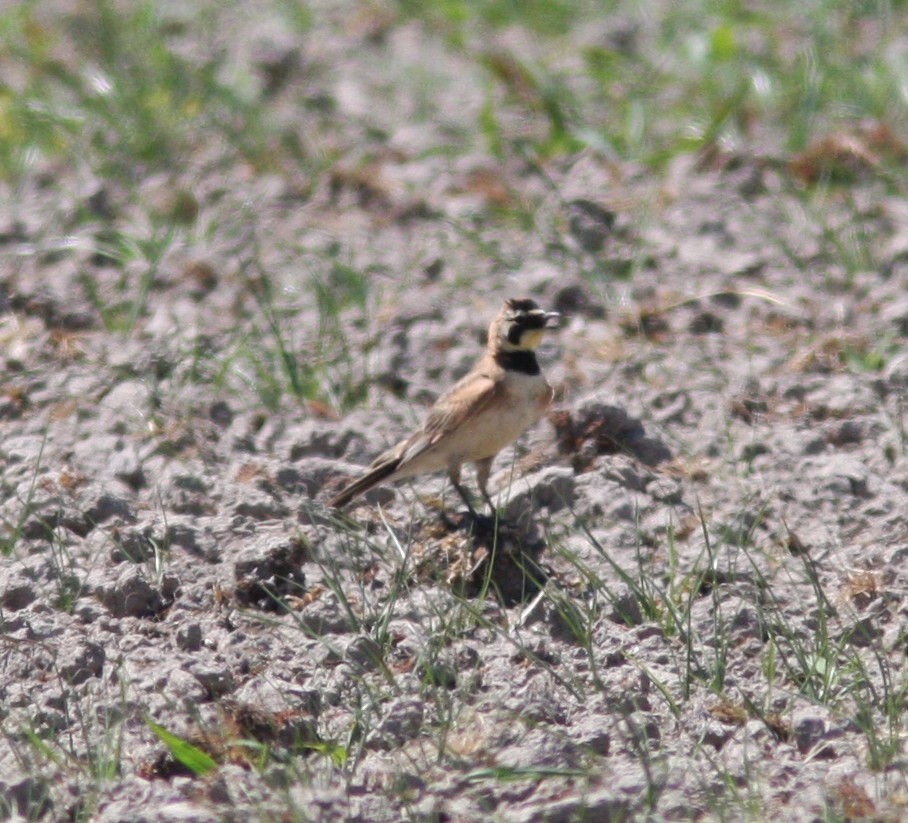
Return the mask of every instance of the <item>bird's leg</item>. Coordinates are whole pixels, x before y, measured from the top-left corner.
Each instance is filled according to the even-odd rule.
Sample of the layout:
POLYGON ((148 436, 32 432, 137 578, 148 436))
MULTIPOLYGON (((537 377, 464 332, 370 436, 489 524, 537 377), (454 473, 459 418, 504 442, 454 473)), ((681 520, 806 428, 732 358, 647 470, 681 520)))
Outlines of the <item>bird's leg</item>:
POLYGON ((491 470, 491 466, 495 455, 491 457, 475 462, 476 470, 477 484, 483 497, 489 506, 491 514, 494 518, 497 512, 497 508, 488 491, 487 486, 491 470))
POLYGON ((466 490, 460 483, 461 475, 461 464, 456 464, 449 467, 449 478, 453 486, 463 501, 473 519, 477 519, 477 513, 466 490))
POLYGON ((475 519, 479 516, 473 505, 469 495, 465 488, 458 483, 453 485, 469 511, 470 515, 475 519))

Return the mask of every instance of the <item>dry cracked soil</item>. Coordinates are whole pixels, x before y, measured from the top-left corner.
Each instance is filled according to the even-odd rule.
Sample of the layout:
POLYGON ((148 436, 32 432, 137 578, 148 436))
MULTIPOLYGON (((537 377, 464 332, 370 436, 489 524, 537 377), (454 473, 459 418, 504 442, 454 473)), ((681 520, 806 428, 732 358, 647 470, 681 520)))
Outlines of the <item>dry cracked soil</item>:
POLYGON ((456 156, 430 151, 463 116, 482 110, 482 95, 455 82, 441 88, 443 117, 424 123, 394 74, 429 65, 438 76, 469 70, 417 24, 332 26, 298 47, 274 22, 241 18, 225 35, 286 123, 304 117, 291 90, 307 83, 305 116, 343 120, 348 146, 369 145, 368 153, 340 155, 319 178, 225 161, 219 141, 199 145, 184 166, 123 181, 71 164, 50 164, 0 206, 0 331, 3 361, 0 425, 3 549, 0 572, 0 819, 131 821, 347 820, 351 821, 900 820, 908 813, 905 749, 908 613, 905 399, 908 374, 908 200, 854 160, 847 183, 810 192, 785 158, 766 152, 680 154, 660 173, 583 150, 539 162, 477 150, 456 156), (470 367, 503 297, 527 294, 565 317, 539 354, 557 397, 548 416, 496 460, 491 485, 500 506, 498 522, 471 522, 441 475, 376 489, 342 515, 324 507, 330 492, 416 425, 435 396, 470 367), (176 225, 158 255, 115 256, 104 242, 132 231, 158 241, 161 213, 176 225))

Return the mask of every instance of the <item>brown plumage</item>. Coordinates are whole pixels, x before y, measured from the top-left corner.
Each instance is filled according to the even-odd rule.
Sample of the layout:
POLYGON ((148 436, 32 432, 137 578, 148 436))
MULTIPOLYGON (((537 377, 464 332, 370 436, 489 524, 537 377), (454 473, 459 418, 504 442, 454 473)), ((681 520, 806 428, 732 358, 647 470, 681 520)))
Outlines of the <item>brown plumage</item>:
POLYGON ((543 311, 532 299, 508 299, 490 326, 486 351, 471 371, 438 399, 420 429, 375 459, 367 473, 347 486, 328 503, 338 509, 377 484, 429 472, 446 470, 455 488, 472 512, 473 507, 460 481, 463 462, 476 464, 478 486, 485 500, 495 509, 487 488, 492 462, 499 451, 512 442, 541 417, 552 398, 552 390, 541 373, 534 352, 551 321, 558 319, 559 314, 543 311))

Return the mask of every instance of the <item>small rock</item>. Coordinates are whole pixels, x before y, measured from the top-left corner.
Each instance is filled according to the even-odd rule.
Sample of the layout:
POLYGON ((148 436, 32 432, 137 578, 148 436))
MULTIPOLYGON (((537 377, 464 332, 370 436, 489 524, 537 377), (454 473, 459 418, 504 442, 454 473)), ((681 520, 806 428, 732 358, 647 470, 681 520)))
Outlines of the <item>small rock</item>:
POLYGON ((445 260, 441 257, 435 257, 424 263, 422 272, 424 276, 428 281, 433 282, 438 280, 443 272, 445 267, 445 260))
POLYGON ((301 596, 305 589, 305 577, 302 568, 306 553, 306 547, 301 541, 280 539, 268 537, 257 541, 243 549, 234 564, 235 594, 240 604, 267 610, 277 610, 283 607, 279 600, 289 595, 301 596))
MULTIPOLYGON (((7 465, 13 465, 21 463, 28 465, 37 465, 38 457, 42 454, 45 443, 44 438, 38 435, 22 434, 24 435, 12 435, 5 438, 2 443, 2 453, 7 465)), ((22 499, 28 499, 24 494, 22 499)))
POLYGON ((181 589, 181 585, 180 578, 175 574, 171 572, 166 572, 161 576, 160 585, 160 591, 163 601, 167 604, 171 603, 179 596, 181 589))
POLYGON ((805 433, 804 441, 801 444, 801 452, 805 455, 816 455, 822 453, 826 448, 827 444, 825 438, 813 432, 805 433))
POLYGON ((871 495, 868 484, 869 477, 866 465, 859 459, 846 454, 836 454, 821 462, 815 463, 816 469, 816 476, 819 482, 818 490, 831 493, 836 496, 844 496, 867 497, 871 495))
POLYGON ((75 610, 75 614, 79 619, 83 625, 90 625, 94 623, 104 614, 102 610, 93 603, 86 603, 80 606, 75 610))
POLYGON ((154 527, 150 523, 140 526, 130 527, 118 530, 115 540, 115 545, 111 552, 111 560, 116 563, 127 562, 138 564, 143 563, 153 557, 155 553, 155 541, 153 535, 154 527))
POLYGON ((167 701, 171 702, 175 705, 179 705, 192 712, 196 711, 198 704, 210 699, 210 690, 194 674, 181 668, 172 667, 168 670, 164 669, 158 676, 158 682, 154 684, 155 691, 160 691, 167 701))
POLYGON ((172 483, 174 488, 185 491, 201 493, 209 492, 209 485, 203 478, 193 474, 178 474, 173 476, 172 483))
POLYGON ((207 791, 208 799, 214 803, 231 807, 239 806, 243 801, 241 790, 246 781, 246 773, 238 765, 230 764, 224 764, 211 778, 207 791))
POLYGON ((559 450, 567 454, 579 454, 587 443, 592 447, 594 454, 629 453, 648 465, 653 465, 671 458, 671 451, 662 442, 647 437, 642 423, 629 415, 625 409, 607 403, 596 395, 581 400, 573 411, 554 415, 551 419, 556 431, 559 450))
POLYGON ((454 689, 458 683, 458 667, 448 655, 434 655, 430 660, 428 655, 424 655, 422 661, 416 665, 416 673, 422 683, 438 686, 448 689, 454 689))
POLYGON ((368 635, 360 635, 352 640, 345 650, 344 659, 351 663, 360 670, 371 671, 383 664, 383 657, 381 645, 368 635))
POLYGON ((64 646, 61 660, 59 664, 59 672, 64 681, 72 685, 77 685, 91 678, 101 677, 106 657, 103 647, 95 643, 86 641, 78 645, 72 646, 64 646))
POLYGON ((415 737, 422 727, 424 720, 424 701, 420 699, 404 697, 395 700, 388 704, 384 715, 376 728, 368 737, 366 743, 367 748, 382 750, 388 751, 399 746, 406 741, 415 737))
POLYGON ((642 611, 638 597, 625 586, 616 593, 611 602, 611 608, 608 614, 608 619, 615 623, 623 624, 629 626, 638 626, 643 624, 646 619, 642 611))
POLYGON ((84 513, 85 519, 93 526, 101 524, 115 517, 127 522, 134 522, 136 518, 135 512, 127 500, 112 494, 105 492, 99 495, 84 513))
POLYGON ((284 491, 294 495, 306 494, 311 498, 316 489, 311 485, 307 483, 302 475, 296 468, 285 467, 278 470, 275 476, 275 480, 278 486, 284 491))
POLYGON ((879 401, 871 383, 857 375, 846 373, 823 374, 823 379, 811 384, 805 398, 812 417, 818 420, 853 418, 863 412, 875 409, 879 401))
POLYGON ((740 456, 741 461, 750 464, 758 457, 762 455, 771 453, 771 449, 765 443, 759 442, 746 443, 741 449, 740 456))
POLYGON ((841 447, 860 443, 864 438, 864 426, 860 421, 852 420, 846 420, 833 427, 826 435, 826 442, 836 447, 841 447))
POLYGON ((623 489, 609 477, 600 472, 578 475, 575 489, 576 497, 574 511, 577 516, 585 519, 601 517, 604 513, 609 520, 619 520, 634 521, 637 515, 637 511, 633 501, 629 500, 623 489))
POLYGON ((615 214, 590 200, 582 198, 578 198, 569 202, 567 206, 569 230, 572 236, 583 249, 590 253, 597 253, 601 251, 613 231, 616 219, 615 214))
POLYGON ((190 672, 206 691, 210 699, 216 699, 235 690, 235 681, 229 669, 213 664, 203 664, 190 666, 190 672))
POLYGON ((24 582, 22 583, 8 585, 0 597, 0 607, 6 610, 13 611, 17 611, 27 607, 36 599, 37 593, 33 584, 24 582))
POLYGON ((574 601, 566 596, 553 599, 546 610, 546 618, 553 638, 557 641, 581 645, 588 641, 588 634, 589 618, 574 601))
POLYGON ((459 671, 475 669, 480 665, 481 658, 479 652, 472 646, 464 645, 459 648, 455 654, 454 663, 459 671))
POLYGON ((341 634, 351 631, 351 622, 349 617, 334 597, 324 597, 305 606, 299 613, 300 626, 315 636, 341 634))
POLYGON ((812 750, 826 735, 826 724, 823 718, 810 709, 800 709, 795 712, 791 722, 793 740, 801 754, 805 754, 812 750))
POLYGON ((735 734, 736 728, 720 722, 714 719, 708 719, 701 731, 700 736, 703 742, 714 747, 717 751, 721 750, 724 746, 735 734))
POLYGON ((209 408, 209 418, 220 427, 225 428, 230 426, 234 419, 234 413, 226 401, 220 400, 213 402, 209 408))
POLYGON ((657 476, 651 482, 647 484, 647 492, 655 500, 673 505, 679 504, 683 502, 683 483, 677 478, 666 476, 657 476))
POLYGON ((639 492, 645 492, 647 485, 653 479, 650 474, 642 474, 638 463, 631 458, 619 454, 614 460, 610 460, 603 473, 605 477, 615 482, 624 489, 639 492))
POLYGON ((855 646, 861 648, 867 648, 871 646, 884 635, 884 627, 882 626, 878 617, 874 615, 869 615, 854 622, 846 631, 846 635, 850 643, 855 646))
POLYGON ((336 423, 329 421, 310 419, 302 422, 288 431, 287 436, 291 443, 288 456, 291 461, 295 462, 305 457, 338 458, 344 455, 354 435, 352 426, 338 427, 336 423))
POLYGON ((611 746, 611 734, 604 726, 604 719, 597 715, 583 717, 574 726, 572 734, 578 745, 591 751, 596 754, 604 757, 608 756, 611 746))
MULTIPOLYGON (((207 259, 198 258, 187 260, 180 268, 180 280, 189 287, 189 295, 195 300, 200 301, 217 287, 220 279, 220 273, 216 265, 207 259)), ((212 422, 219 423, 215 415, 211 415, 212 422)))
POLYGON ((722 319, 713 313, 708 311, 701 311, 692 318, 688 326, 688 330, 693 334, 703 334, 722 333, 724 326, 722 319))
POLYGON ((100 402, 101 408, 105 410, 138 417, 144 416, 149 406, 151 395, 151 389, 145 381, 139 380, 123 380, 115 385, 100 402))
POLYGON ((173 523, 168 525, 166 539, 167 544, 173 546, 177 546, 187 551, 195 553, 201 553, 197 540, 195 528, 185 523, 173 523))
MULTIPOLYGON (((28 514, 21 528, 21 535, 29 540, 56 540, 56 531, 65 519, 69 519, 71 514, 73 520, 81 519, 80 515, 67 509, 64 501, 56 495, 32 499, 27 510, 28 514)), ((28 499, 24 494, 22 499, 28 499)))
POLYGON ((177 647, 184 651, 191 652, 201 649, 203 639, 201 627, 198 623, 189 623, 179 627, 175 635, 177 647))
MULTIPOLYGON (((275 680, 272 673, 268 672, 245 680, 238 688, 234 699, 238 705, 247 704, 273 715, 279 715, 282 726, 279 734, 283 738, 285 731, 292 735, 298 732, 310 739, 309 734, 312 730, 312 719, 321 713, 323 696, 321 691, 302 688, 297 685, 280 680, 275 680)), ((287 673, 291 681, 294 677, 287 673)))
POLYGON ((639 744, 645 745, 651 751, 657 751, 661 748, 662 730, 657 719, 642 711, 636 711, 629 714, 626 719, 627 726, 639 744))
POLYGON ((169 483, 162 488, 161 493, 162 500, 174 512, 196 517, 210 513, 215 509, 210 494, 210 484, 202 477, 196 474, 183 473, 174 475, 169 483))
POLYGON ((281 519, 287 515, 288 511, 286 507, 267 493, 256 490, 247 490, 243 499, 232 507, 231 512, 235 517, 247 517, 257 521, 281 519))
POLYGON ((270 98, 277 94, 295 77, 300 74, 303 67, 303 56, 298 44, 290 38, 282 40, 272 35, 261 38, 254 43, 251 61, 261 78, 263 97, 270 98))
POLYGON ((85 198, 84 205, 90 214, 105 221, 111 221, 118 215, 112 201, 110 190, 104 187, 98 187, 92 194, 85 198))
POLYGON ((603 304, 593 299, 585 288, 577 283, 563 287, 556 292, 553 303, 555 311, 567 317, 574 315, 583 315, 595 319, 600 319, 606 317, 606 310, 603 304))
POLYGON ((102 589, 100 593, 102 602, 115 617, 152 617, 157 615, 163 606, 163 601, 159 592, 150 584, 141 571, 130 567, 125 570, 114 584, 102 589))
POLYGON ((764 621, 756 610, 748 606, 743 606, 735 615, 731 623, 731 630, 737 641, 746 638, 755 638, 763 641, 767 635, 767 629, 764 621))
POLYGON ((769 407, 767 402, 762 398, 748 394, 736 396, 730 399, 728 404, 729 412, 731 415, 749 424, 755 423, 755 416, 767 413, 769 407))
POLYGON ((551 513, 573 504, 575 480, 574 472, 570 467, 558 466, 550 466, 524 478, 516 484, 521 490, 510 499, 506 511, 506 517, 510 520, 519 520, 521 516, 540 507, 547 507, 551 513), (528 485, 528 489, 522 487, 528 485))
POLYGON ((131 444, 123 444, 121 448, 110 455, 107 465, 109 473, 126 484, 135 491, 144 487, 146 481, 140 457, 136 448, 131 444))

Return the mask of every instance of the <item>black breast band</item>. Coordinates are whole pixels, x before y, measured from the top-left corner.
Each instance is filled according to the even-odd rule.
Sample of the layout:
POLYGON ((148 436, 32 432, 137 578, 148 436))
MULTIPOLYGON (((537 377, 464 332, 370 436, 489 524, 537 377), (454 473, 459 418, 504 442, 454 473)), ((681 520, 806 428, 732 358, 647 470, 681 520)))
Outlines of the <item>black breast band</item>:
POLYGON ((495 358, 497 363, 505 370, 527 375, 538 375, 541 371, 534 351, 526 350, 519 350, 517 351, 501 351, 496 354, 495 358))

